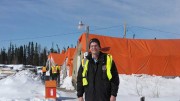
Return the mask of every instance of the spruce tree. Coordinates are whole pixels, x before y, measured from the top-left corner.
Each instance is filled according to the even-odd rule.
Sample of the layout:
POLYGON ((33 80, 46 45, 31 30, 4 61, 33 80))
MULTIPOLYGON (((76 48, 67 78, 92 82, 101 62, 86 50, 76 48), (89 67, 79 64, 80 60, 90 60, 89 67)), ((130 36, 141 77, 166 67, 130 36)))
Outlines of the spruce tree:
POLYGON ((34 53, 34 60, 33 58, 34 62, 34 65, 39 65, 39 61, 38 48, 38 44, 36 42, 34 53))

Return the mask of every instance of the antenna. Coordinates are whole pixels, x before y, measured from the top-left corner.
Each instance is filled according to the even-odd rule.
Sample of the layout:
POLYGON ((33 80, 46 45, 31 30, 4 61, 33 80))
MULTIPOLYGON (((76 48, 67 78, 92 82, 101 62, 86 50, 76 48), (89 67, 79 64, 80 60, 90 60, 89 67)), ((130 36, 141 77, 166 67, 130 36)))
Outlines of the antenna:
POLYGON ((124 34, 123 38, 126 38, 126 21, 124 24, 124 34))

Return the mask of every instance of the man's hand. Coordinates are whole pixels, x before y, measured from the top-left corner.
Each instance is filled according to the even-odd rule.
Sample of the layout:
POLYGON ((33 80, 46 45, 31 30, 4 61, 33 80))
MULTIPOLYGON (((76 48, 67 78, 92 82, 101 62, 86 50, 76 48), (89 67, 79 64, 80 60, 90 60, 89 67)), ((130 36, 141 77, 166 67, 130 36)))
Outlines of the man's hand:
POLYGON ((112 95, 111 94, 110 101, 116 101, 116 97, 112 95))
POLYGON ((83 97, 79 97, 79 99, 78 97, 79 101, 84 101, 83 97))

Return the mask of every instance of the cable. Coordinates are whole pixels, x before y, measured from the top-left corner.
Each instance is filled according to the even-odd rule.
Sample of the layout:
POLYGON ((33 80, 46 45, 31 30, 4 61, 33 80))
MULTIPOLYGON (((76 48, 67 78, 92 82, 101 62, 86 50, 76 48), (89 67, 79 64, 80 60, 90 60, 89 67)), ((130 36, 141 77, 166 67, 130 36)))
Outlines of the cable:
POLYGON ((162 31, 163 30, 149 28, 138 26, 132 26, 134 25, 130 26, 131 27, 135 27, 148 30, 156 31, 166 33, 178 35, 180 35, 180 34, 172 32, 162 31))
MULTIPOLYGON (((5 41, 17 41, 21 40, 34 39, 44 38, 49 37, 47 38, 52 37, 64 35, 66 35, 78 33, 82 33, 82 31, 76 31, 78 32, 73 32, 65 34, 57 34, 53 35, 41 36, 37 37, 25 38, 16 39, 6 40, 0 40, 0 42, 5 41)), ((135 26, 132 25, 128 27, 135 27, 148 30, 156 31, 165 33, 169 33, 173 34, 180 35, 180 34, 175 33, 171 32, 162 31, 162 30, 148 28, 139 26, 135 26)), ((123 25, 122 24, 120 25, 112 26, 108 27, 104 27, 91 30, 90 31, 104 30, 113 28, 122 27, 123 25)))
MULTIPOLYGON (((37 39, 49 37, 47 38, 52 37, 64 35, 66 35, 78 33, 81 33, 83 31, 76 31, 78 32, 73 32, 65 34, 58 34, 45 36, 34 37, 28 38, 12 39, 10 40, 0 40, 1 42, 4 41, 17 41, 31 39, 37 39)), ((116 26, 107 27, 101 28, 96 28, 98 29, 91 30, 89 31, 103 30, 117 27, 120 27, 122 25, 118 25, 116 26)))
POLYGON ((108 27, 100 28, 92 30, 89 31, 103 30, 108 29, 115 28, 123 26, 124 25, 115 25, 117 26, 112 26, 108 27))
MULTIPOLYGON (((35 39, 44 38, 49 37, 47 38, 52 37, 64 35, 75 34, 73 33, 69 33, 67 34, 58 34, 45 36, 34 37, 28 38, 23 38, 17 39, 5 40, 0 40, 3 41, 17 41, 31 39, 35 39)), ((77 33, 76 31, 75 33, 77 33)))

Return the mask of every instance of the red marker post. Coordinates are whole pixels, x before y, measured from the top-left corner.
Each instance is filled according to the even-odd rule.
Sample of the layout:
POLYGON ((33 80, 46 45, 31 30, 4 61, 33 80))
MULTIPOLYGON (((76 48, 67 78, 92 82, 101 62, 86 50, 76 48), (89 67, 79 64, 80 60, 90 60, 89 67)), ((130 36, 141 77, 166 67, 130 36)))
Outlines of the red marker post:
POLYGON ((57 87, 56 82, 57 81, 53 80, 51 81, 45 81, 45 98, 52 98, 56 99, 56 85, 57 87))

